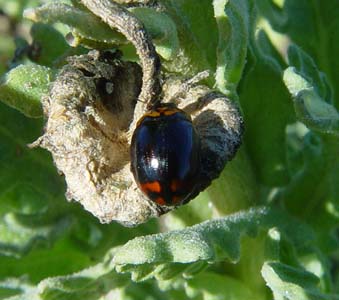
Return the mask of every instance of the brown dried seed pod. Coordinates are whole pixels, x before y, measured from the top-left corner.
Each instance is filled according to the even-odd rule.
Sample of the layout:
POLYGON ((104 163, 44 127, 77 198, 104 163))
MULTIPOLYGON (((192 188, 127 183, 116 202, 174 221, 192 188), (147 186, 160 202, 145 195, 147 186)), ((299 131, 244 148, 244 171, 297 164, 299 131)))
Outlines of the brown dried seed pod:
MULTIPOLYGON (((198 179, 199 183, 198 193, 210 185, 211 181, 219 176, 228 161, 232 159, 240 146, 242 135, 244 128, 243 120, 236 105, 220 93, 212 90, 205 86, 199 85, 193 87, 191 84, 192 79, 186 82, 180 79, 171 77, 165 82, 163 88, 165 96, 164 102, 176 100, 177 105, 192 117, 193 123, 200 137, 201 149, 201 172, 198 179), (180 98, 175 99, 178 90, 182 90, 184 86, 189 87, 180 98)), ((203 72, 195 76, 199 79, 203 73, 203 72)), ((197 195, 192 195, 189 200, 195 197, 197 195)))
MULTIPOLYGON (((67 185, 67 198, 78 201, 102 222, 107 223, 114 220, 128 226, 133 226, 144 222, 152 217, 156 217, 172 209, 158 206, 147 198, 138 188, 130 171, 129 151, 131 131, 129 127, 132 120, 141 117, 140 112, 134 111, 137 97, 140 91, 142 74, 139 66, 135 63, 123 62, 106 54, 93 51, 86 55, 69 58, 69 64, 63 68, 53 85, 48 96, 43 99, 44 110, 47 118, 45 133, 35 144, 50 151, 58 170, 64 174, 67 185)), ((242 121, 237 109, 222 95, 212 92, 205 86, 194 86, 176 100, 177 105, 192 115, 194 124, 201 138, 202 164, 202 171, 198 180, 200 184, 199 192, 219 175, 228 160, 232 158, 240 144, 242 129, 242 121)), ((183 84, 182 79, 166 79, 163 87, 165 102, 172 98, 175 93, 183 84)))
POLYGON ((61 71, 53 85, 48 96, 43 99, 43 106, 47 121, 44 135, 35 143, 51 152, 58 170, 64 174, 67 185, 67 198, 78 201, 89 211, 105 223, 115 220, 129 226, 135 225, 146 221, 149 217, 159 215, 157 207, 145 200, 143 195, 138 190, 129 169, 129 144, 128 129, 132 118, 137 97, 140 92, 142 74, 139 66, 135 63, 123 62, 93 50, 87 55, 69 58, 69 63, 61 71))

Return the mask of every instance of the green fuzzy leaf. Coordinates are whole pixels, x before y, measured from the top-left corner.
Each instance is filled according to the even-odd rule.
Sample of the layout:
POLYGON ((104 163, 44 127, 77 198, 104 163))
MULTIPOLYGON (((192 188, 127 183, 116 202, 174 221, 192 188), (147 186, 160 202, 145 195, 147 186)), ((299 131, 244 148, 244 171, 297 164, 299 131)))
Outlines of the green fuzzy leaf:
POLYGON ((0 100, 8 105, 17 109, 29 117, 41 117, 42 115, 41 97, 45 95, 48 91, 49 85, 54 76, 54 71, 46 67, 32 64, 28 65, 21 65, 10 71, 1 78, 0 85, 0 100))
MULTIPOLYGON (((317 67, 312 58, 305 52, 299 47, 295 45, 291 45, 288 49, 288 59, 289 65, 295 67, 298 72, 303 76, 305 81, 308 82, 309 86, 314 89, 317 94, 327 102, 331 103, 332 99, 332 94, 331 89, 327 81, 325 74, 320 72, 317 67)), ((289 89, 292 94, 296 93, 301 89, 296 86, 293 91, 289 89)))
POLYGON ((28 299, 21 296, 20 294, 25 293, 29 294, 29 293, 34 291, 34 287, 32 286, 24 280, 22 279, 11 278, 4 281, 0 281, 0 298, 3 299, 18 299, 15 295, 20 295, 19 299, 23 299, 21 300, 28 299))
MULTIPOLYGON (((308 130, 303 124, 299 123, 295 126, 289 128, 290 134, 293 132, 293 127, 297 134, 299 130, 300 137, 298 143, 300 148, 294 155, 296 156, 289 163, 295 165, 296 169, 289 184, 274 191, 273 201, 283 202, 288 211, 306 220, 311 224, 316 232, 318 241, 318 246, 323 252, 328 254, 333 253, 339 248, 339 240, 335 233, 338 223, 338 216, 337 212, 338 202, 337 180, 338 176, 338 155, 339 148, 338 139, 332 135, 321 136, 308 130)), ((292 144, 288 147, 297 147, 292 144)), ((290 143, 292 141, 290 136, 290 143)))
MULTIPOLYGON (((103 262, 84 270, 74 274, 66 276, 53 277, 43 280, 36 286, 28 286, 26 289, 24 285, 19 285, 23 293, 10 299, 83 299, 84 297, 88 299, 98 299, 102 296, 113 290, 118 290, 127 284, 127 277, 117 273, 108 268, 107 257, 103 262)), ((4 288, 9 288, 14 287, 14 291, 18 289, 18 286, 13 285, 10 281, 0 282, 0 286, 4 288)))
POLYGON ((226 94, 229 94, 234 96, 237 85, 241 77, 245 62, 249 37, 249 29, 252 24, 253 6, 252 2, 247 0, 236 1, 218 0, 213 1, 215 19, 218 25, 219 35, 217 53, 216 84, 219 90, 226 94))
POLYGON ((163 13, 158 12, 150 8, 136 7, 129 10, 140 19, 143 23, 147 30, 151 35, 155 45, 157 53, 163 58, 167 60, 173 59, 177 53, 179 48, 179 42, 176 29, 176 25, 169 16, 163 13))
MULTIPOLYGON (((0 256, 0 263, 2 267, 0 271, 0 276, 1 280, 8 278, 19 278, 24 277, 32 284, 36 284, 45 278, 52 276, 64 275, 71 274, 87 267, 93 264, 93 260, 89 258, 89 253, 84 250, 79 242, 75 243, 76 239, 72 239, 67 229, 59 233, 58 239, 51 239, 51 236, 45 240, 40 239, 38 243, 35 243, 28 253, 19 257, 17 256, 0 256)), ((35 216, 30 216, 36 223, 37 221, 35 216)), ((72 223, 68 224, 68 229, 71 229, 72 223)))
MULTIPOLYGON (((283 198, 288 208, 292 211, 305 216, 311 216, 313 208, 318 211, 317 216, 321 215, 318 210, 323 211, 324 207, 318 207, 322 201, 327 201, 328 209, 334 217, 337 205, 338 193, 334 187, 334 183, 338 168, 338 158, 339 144, 338 146, 339 113, 331 103, 333 102, 331 90, 324 74, 319 72, 313 60, 306 53, 296 46, 291 46, 289 50, 289 59, 291 66, 285 70, 283 79, 293 98, 295 111, 298 119, 313 131, 306 134, 302 139, 302 146, 299 150, 299 165, 298 170, 290 183, 286 187, 281 189, 276 195, 283 198), (316 132, 322 134, 317 136, 316 132)), ((328 238, 328 226, 321 235, 325 234, 328 238)), ((324 217, 328 220, 333 219, 324 212, 324 217)), ((315 227, 321 229, 322 226, 315 227)), ((310 217, 315 220, 318 218, 310 217)))
MULTIPOLYGON (((60 22, 71 27, 73 36, 69 40, 74 47, 80 44, 87 46, 101 49, 112 48, 117 46, 126 44, 127 40, 122 34, 112 29, 98 18, 94 16, 89 12, 80 8, 58 3, 51 3, 35 9, 30 9, 25 11, 24 16, 36 22, 53 23, 60 22)), ((174 22, 165 14, 146 7, 136 7, 129 10, 138 17, 144 24, 154 41, 158 53, 165 59, 172 59, 178 50, 178 39, 174 22)))
POLYGON ((74 29, 74 35, 94 41, 102 41, 111 45, 115 44, 117 45, 126 43, 126 39, 119 33, 113 30, 107 25, 100 21, 101 20, 89 12, 61 3, 50 3, 34 9, 27 9, 24 13, 24 17, 33 21, 54 24, 52 23, 60 22, 69 26, 74 29))
POLYGON ((250 206, 256 204, 260 204, 257 198, 258 189, 256 183, 255 174, 251 167, 249 159, 243 146, 238 151, 237 156, 232 161, 228 162, 225 168, 218 178, 214 180, 212 186, 207 190, 210 200, 213 204, 213 209, 221 216, 236 212, 245 209, 250 206))
POLYGON ((250 157, 254 165, 255 171, 259 181, 268 186, 277 186, 286 184, 289 180, 289 175, 287 167, 285 144, 286 144, 286 126, 294 121, 294 116, 293 107, 290 103, 288 91, 281 79, 281 74, 277 68, 277 64, 272 64, 271 61, 274 57, 269 60, 256 51, 256 57, 251 57, 254 66, 248 72, 244 77, 239 90, 239 95, 244 115, 245 127, 245 136, 244 140, 250 157))
MULTIPOLYGON (((328 267, 328 264, 323 254, 317 249, 311 248, 309 247, 296 249, 290 238, 276 228, 269 229, 269 235, 270 239, 266 239, 265 254, 263 257, 263 262, 268 261, 277 261, 293 268, 302 269, 302 268, 316 276, 318 281, 319 281, 318 288, 325 292, 331 292, 332 290, 330 276, 330 271, 328 267)), ((293 277, 291 276, 288 280, 292 280, 293 277)), ((261 264, 260 269, 263 268, 261 264)))
POLYGON ((27 252, 34 246, 51 241, 60 233, 66 229, 70 224, 69 220, 65 219, 58 222, 54 224, 50 224, 43 226, 36 227, 36 226, 30 228, 27 224, 23 223, 18 217, 12 214, 7 214, 2 217, 0 224, 0 255, 14 255, 19 256, 27 252))
MULTIPOLYGON (((294 102, 296 114, 300 121, 304 123, 308 127, 313 130, 325 133, 333 134, 339 137, 339 114, 337 110, 331 105, 323 101, 317 94, 312 91, 303 90, 298 93, 299 94, 295 97, 294 102)), ((287 69, 285 74, 287 79, 286 80, 287 84, 293 78, 287 69)))
POLYGON ((265 61, 270 64, 272 68, 274 68, 277 72, 281 73, 286 66, 286 64, 283 59, 283 58, 279 52, 280 49, 274 48, 276 47, 272 44, 273 40, 272 39, 267 32, 261 29, 256 35, 256 39, 255 41, 256 47, 255 49, 259 55, 256 56, 264 58, 265 61))
POLYGON ((334 92, 334 104, 337 109, 339 106, 339 91, 337 81, 339 74, 339 63, 337 57, 339 50, 339 30, 338 32, 339 21, 336 16, 339 14, 339 1, 315 1, 301 0, 297 1, 289 0, 283 1, 279 8, 275 1, 265 0, 257 2, 259 6, 264 18, 268 20, 273 28, 278 31, 287 35, 295 43, 312 56, 321 70, 325 72, 332 87, 334 92))
POLYGON ((210 0, 200 0, 198 6, 196 0, 163 0, 162 3, 166 9, 166 14, 175 22, 179 41, 180 50, 173 61, 164 62, 164 67, 168 70, 175 73, 180 73, 186 76, 193 76, 200 71, 209 70, 216 70, 216 64, 215 53, 218 41, 218 30, 215 21, 213 7, 210 0))
POLYGON ((262 274, 267 284, 273 292, 275 300, 281 300, 285 299, 292 300, 298 299, 299 300, 335 300, 339 299, 339 296, 325 294, 320 291, 318 287, 319 279, 314 275, 304 270, 295 268, 276 262, 266 262, 262 269, 262 274))
POLYGON ((315 207, 311 204, 313 199, 318 202, 318 195, 313 195, 317 187, 321 187, 326 173, 326 166, 324 156, 324 150, 323 145, 319 137, 311 133, 307 133, 303 138, 303 150, 300 159, 303 163, 303 165, 299 167, 298 171, 293 177, 290 183, 277 191, 275 197, 283 201, 287 206, 290 211, 295 213, 298 212, 304 215, 311 213, 307 210, 315 207))
POLYGON ((309 128, 319 132, 339 135, 339 114, 333 105, 331 105, 331 92, 324 75, 317 71, 313 61, 309 56, 300 49, 294 46, 289 49, 289 56, 290 64, 294 66, 286 69, 284 73, 284 81, 291 94, 294 99, 294 105, 297 117, 309 128))
POLYGON ((30 58, 35 62, 49 67, 53 67, 57 61, 63 55, 71 48, 66 42, 62 34, 50 25, 39 23, 37 23, 32 26, 31 30, 31 34, 35 47, 37 47, 37 54, 30 58))
MULTIPOLYGON (((81 214, 81 207, 76 211, 73 206, 68 205, 64 211, 57 207, 58 213, 62 215, 66 215, 68 220, 73 221, 68 223, 67 229, 61 232, 61 227, 56 227, 58 235, 49 236, 45 239, 40 238, 29 248, 30 252, 24 254, 19 257, 20 253, 12 251, 11 256, 0 256, 0 276, 1 280, 10 277, 20 277, 24 275, 32 283, 36 284, 46 278, 53 276, 68 275, 93 265, 94 263, 101 262, 107 250, 113 247, 117 244, 126 242, 133 236, 149 233, 145 227, 141 228, 137 231, 130 232, 115 224, 102 226, 93 218, 85 214, 81 214), (86 235, 84 232, 79 233, 79 225, 83 231, 90 226, 92 227, 96 226, 95 232, 93 230, 86 235), (108 237, 114 237, 113 239, 108 237)), ((41 216, 30 215, 31 222, 35 228, 39 229, 39 222, 41 216)), ((48 217, 52 213, 46 213, 45 217, 50 220, 49 224, 61 225, 53 221, 52 217, 48 217)), ((64 202, 59 203, 61 206, 64 202)))
POLYGON ((48 215, 51 219, 46 223, 42 216, 48 212, 55 210, 55 202, 62 199, 60 193, 63 189, 63 185, 61 180, 54 169, 48 155, 40 150, 32 150, 27 148, 27 143, 31 142, 39 135, 41 126, 41 121, 27 119, 24 116, 1 104, 0 115, 0 137, 1 141, 0 150, 0 213, 1 217, 0 226, 0 253, 3 255, 21 255, 26 252, 35 244, 53 240, 58 234, 66 229, 69 223, 66 216, 57 220, 53 220, 53 214, 48 215), (31 175, 34 169, 34 176, 31 175))
MULTIPOLYGON (((132 240, 118 250, 115 255, 112 262, 116 267, 119 272, 132 272, 132 279, 137 281, 155 277, 159 280, 169 280, 168 276, 163 277, 163 273, 165 269, 181 264, 182 272, 186 267, 190 267, 192 263, 199 262, 213 263, 228 260, 232 262, 237 262, 240 257, 240 241, 242 236, 246 234, 252 236, 257 233, 259 229, 267 229, 273 226, 280 226, 285 233, 295 229, 294 221, 290 217, 288 225, 287 222, 288 216, 281 212, 264 208, 259 208, 228 216, 224 218, 204 222, 185 229, 155 235, 140 237, 132 240)), ((300 232, 294 232, 292 239, 298 244, 303 244, 312 240, 312 235, 305 227, 299 227, 300 232)))
POLYGON ((339 33, 337 29, 339 24, 338 20, 336 17, 339 13, 339 1, 313 2, 303 0, 293 4, 291 0, 286 6, 286 10, 289 12, 294 11, 298 13, 295 20, 289 24, 288 30, 294 41, 308 53, 312 56, 319 68, 326 73, 334 91, 334 104, 338 109, 339 105, 339 93, 337 81, 339 74, 339 66, 338 61, 336 58, 339 48, 339 33), (295 22, 299 26, 293 26, 295 22))

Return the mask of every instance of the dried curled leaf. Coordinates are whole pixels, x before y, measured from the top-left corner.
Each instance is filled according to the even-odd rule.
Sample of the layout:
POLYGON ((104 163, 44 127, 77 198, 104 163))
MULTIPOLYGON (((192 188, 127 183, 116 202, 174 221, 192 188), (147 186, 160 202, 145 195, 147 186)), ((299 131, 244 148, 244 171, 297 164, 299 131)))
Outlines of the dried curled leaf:
POLYGON ((103 222, 108 222, 114 219, 123 222, 140 223, 151 214, 155 214, 154 208, 140 198, 134 191, 137 187, 131 186, 132 180, 128 166, 129 156, 129 148, 127 132, 129 123, 132 117, 136 98, 140 90, 141 78, 140 68, 135 63, 123 63, 112 58, 102 56, 97 52, 93 52, 89 55, 69 59, 71 63, 63 68, 54 84, 48 97, 43 99, 44 112, 48 118, 45 135, 37 141, 39 145, 51 151, 56 165, 65 176, 68 187, 67 192, 67 198, 81 202, 84 207, 95 215, 103 222), (128 210, 129 205, 139 212, 138 216, 133 215, 134 210, 128 210), (114 201, 117 197, 121 201, 114 201))
MULTIPOLYGON (((138 120, 145 111, 146 107, 134 110, 141 85, 141 74, 139 66, 135 63, 123 62, 108 52, 101 53, 94 51, 87 55, 69 58, 69 64, 62 69, 48 96, 43 99, 44 112, 48 118, 45 133, 35 144, 51 151, 57 168, 64 174, 68 186, 67 197, 78 201, 89 211, 105 223, 115 220, 127 226, 137 225, 172 209, 172 207, 160 207, 148 200, 139 190, 130 171, 129 150, 130 139, 134 126, 133 120, 138 120)), ((196 86, 183 92, 184 96, 176 98, 178 106, 191 115, 201 140, 202 170, 197 182, 200 183, 198 192, 207 187, 214 178, 218 177, 228 160, 232 158, 239 146, 242 130, 242 122, 237 109, 222 95, 211 91, 205 86, 196 86)), ((183 84, 183 80, 168 77, 164 84, 164 102, 172 99, 183 84)))

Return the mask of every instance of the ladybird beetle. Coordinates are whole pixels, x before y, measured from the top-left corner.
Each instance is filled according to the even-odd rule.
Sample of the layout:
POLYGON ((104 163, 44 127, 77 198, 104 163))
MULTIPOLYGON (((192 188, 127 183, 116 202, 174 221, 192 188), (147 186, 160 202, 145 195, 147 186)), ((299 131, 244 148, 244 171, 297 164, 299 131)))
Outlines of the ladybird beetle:
POLYGON ((193 125, 190 116, 186 114, 183 110, 178 109, 174 104, 168 103, 166 104, 159 104, 144 114, 138 122, 132 137, 131 148, 131 170, 138 185, 142 192, 147 195, 149 199, 161 206, 176 206, 184 203, 188 201, 189 196, 193 194, 197 186, 200 161, 200 147, 199 138, 193 125))

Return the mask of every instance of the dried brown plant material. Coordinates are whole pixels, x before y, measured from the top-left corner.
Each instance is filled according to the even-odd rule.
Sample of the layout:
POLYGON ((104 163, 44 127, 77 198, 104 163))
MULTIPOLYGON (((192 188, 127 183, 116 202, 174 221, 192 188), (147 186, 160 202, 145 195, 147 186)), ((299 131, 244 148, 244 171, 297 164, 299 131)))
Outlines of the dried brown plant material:
MULTIPOLYGON (((139 21, 128 22, 135 17, 129 13, 126 14, 123 8, 112 2, 98 1, 100 5, 94 5, 95 13, 111 26, 118 23, 118 30, 124 24, 130 24, 128 29, 121 30, 134 44, 141 59, 142 72, 136 63, 122 61, 119 56, 109 52, 92 51, 87 55, 68 58, 68 65, 63 67, 52 86, 49 94, 42 101, 47 122, 44 135, 33 145, 38 145, 49 150, 59 171, 64 174, 67 185, 67 198, 77 200, 103 223, 116 221, 128 226, 135 226, 174 208, 159 206, 151 201, 138 189, 130 169, 130 139, 135 127, 135 123, 155 101, 172 102, 192 116, 193 122, 201 141, 201 173, 197 176, 198 188, 196 195, 191 195, 190 200, 210 184, 213 179, 217 178, 227 162, 232 158, 240 145, 243 126, 242 119, 237 108, 225 96, 196 83, 207 75, 203 72, 187 82, 187 80, 164 73, 162 84, 160 84, 160 63, 152 43, 139 21), (115 7, 118 15, 107 19, 103 8, 107 5, 115 7)), ((91 9, 90 1, 81 1, 91 9)))

